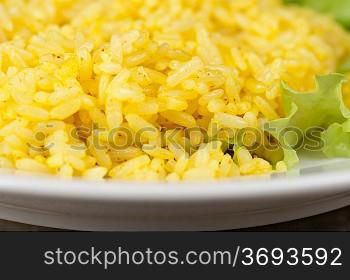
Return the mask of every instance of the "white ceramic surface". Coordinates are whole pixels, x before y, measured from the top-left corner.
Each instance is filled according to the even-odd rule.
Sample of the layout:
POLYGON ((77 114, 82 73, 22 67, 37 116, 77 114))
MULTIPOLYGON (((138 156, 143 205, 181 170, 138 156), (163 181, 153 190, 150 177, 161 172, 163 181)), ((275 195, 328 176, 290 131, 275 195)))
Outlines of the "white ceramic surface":
POLYGON ((231 229, 263 225, 307 217, 350 205, 350 160, 323 160, 305 158, 300 168, 285 174, 277 174, 269 178, 249 178, 242 180, 178 184, 157 184, 114 182, 105 183, 101 182, 64 181, 53 178, 41 178, 0 175, 0 218, 29 224, 68 229, 89 230, 214 230, 231 229))

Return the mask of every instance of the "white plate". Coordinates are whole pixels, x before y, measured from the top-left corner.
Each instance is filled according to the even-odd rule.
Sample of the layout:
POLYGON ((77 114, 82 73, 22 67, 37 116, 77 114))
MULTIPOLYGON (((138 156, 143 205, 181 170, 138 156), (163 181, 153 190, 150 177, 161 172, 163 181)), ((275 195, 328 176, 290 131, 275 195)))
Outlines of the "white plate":
POLYGON ((231 229, 263 225, 307 217, 350 205, 350 160, 333 160, 305 159, 299 169, 294 170, 286 174, 275 175, 270 178, 250 178, 242 180, 178 184, 156 184, 113 182, 86 182, 77 180, 71 182, 50 178, 18 177, 7 175, 0 175, 0 218, 30 224, 66 229, 89 230, 213 230, 231 229))

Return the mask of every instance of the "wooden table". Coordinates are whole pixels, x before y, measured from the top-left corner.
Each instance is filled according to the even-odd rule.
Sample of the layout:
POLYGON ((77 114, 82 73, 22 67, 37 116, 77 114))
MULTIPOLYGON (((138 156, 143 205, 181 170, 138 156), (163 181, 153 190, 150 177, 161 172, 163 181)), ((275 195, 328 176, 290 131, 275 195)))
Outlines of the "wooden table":
MULTIPOLYGON (((350 231, 350 207, 348 207, 343 209, 310 218, 303 219, 286 223, 278 224, 274 225, 255 228, 247 229, 249 231, 350 231)), ((1 220, 0 221, 0 231, 57 231, 57 229, 46 228, 29 225, 22 224, 1 220)))

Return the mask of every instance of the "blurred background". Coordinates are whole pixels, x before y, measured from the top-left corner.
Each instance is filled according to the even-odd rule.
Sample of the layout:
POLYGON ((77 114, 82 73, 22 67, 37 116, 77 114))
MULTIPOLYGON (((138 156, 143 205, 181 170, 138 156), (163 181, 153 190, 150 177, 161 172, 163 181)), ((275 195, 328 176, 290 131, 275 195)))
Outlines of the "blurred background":
MULTIPOLYGON (((350 231, 350 207, 345 208, 328 213, 308 218, 285 223, 254 228, 237 230, 240 231, 350 231)), ((57 231, 57 229, 47 228, 30 225, 16 223, 8 221, 0 220, 0 231, 57 231)))

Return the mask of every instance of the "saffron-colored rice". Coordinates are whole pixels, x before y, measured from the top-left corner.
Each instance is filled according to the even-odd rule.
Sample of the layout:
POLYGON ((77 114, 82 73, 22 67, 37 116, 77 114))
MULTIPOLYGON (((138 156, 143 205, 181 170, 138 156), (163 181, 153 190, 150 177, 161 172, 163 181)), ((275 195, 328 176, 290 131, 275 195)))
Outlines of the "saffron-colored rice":
MULTIPOLYGON (((260 128, 265 122, 282 117, 280 84, 281 79, 297 90, 306 91, 313 88, 315 75, 335 72, 338 63, 350 54, 350 37, 339 25, 328 18, 302 8, 284 6, 280 0, 33 0, 2 0, 0 4, 0 172, 11 170, 20 174, 27 173, 54 174, 64 178, 80 177, 91 180, 112 179, 155 181, 207 180, 286 171, 286 165, 283 161, 273 164, 271 158, 275 158, 277 152, 262 149, 254 153, 243 147, 239 148, 233 156, 226 152, 225 141, 230 133, 221 129, 229 129, 234 134, 241 128, 260 128), (186 129, 198 128, 189 133, 186 129)), ((253 135, 246 135, 244 139, 250 146, 256 141, 253 135)), ((343 91, 350 96, 350 86, 343 91)))

